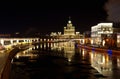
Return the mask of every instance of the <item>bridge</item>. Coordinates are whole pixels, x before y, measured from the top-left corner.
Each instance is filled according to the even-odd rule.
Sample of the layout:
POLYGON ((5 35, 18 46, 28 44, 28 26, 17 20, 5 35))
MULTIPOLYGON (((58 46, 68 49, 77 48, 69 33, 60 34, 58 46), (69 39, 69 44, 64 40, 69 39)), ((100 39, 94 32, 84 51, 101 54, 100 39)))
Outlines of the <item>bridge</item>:
POLYGON ((78 42, 81 44, 84 44, 84 39, 82 38, 71 38, 73 39, 69 38, 59 38, 61 39, 57 38, 40 38, 40 42, 63 42, 61 41, 73 42, 73 41, 78 42))
POLYGON ((28 43, 39 42, 39 38, 0 38, 0 51, 2 48, 6 48, 7 49, 12 46, 22 44, 28 43))
POLYGON ((11 65, 10 67, 11 60, 12 62, 12 57, 14 57, 14 56, 18 51, 23 50, 30 46, 31 44, 35 42, 35 43, 38 42, 39 42, 39 38, 0 38, 0 79, 9 79, 9 72, 11 65))
POLYGON ((12 46, 18 45, 21 44, 29 43, 40 42, 55 42, 68 41, 66 42, 73 41, 78 42, 82 44, 84 44, 84 39, 74 39, 76 38, 72 39, 65 39, 51 38, 46 39, 48 38, 0 38, 0 51, 2 48, 3 47, 7 49, 12 46))

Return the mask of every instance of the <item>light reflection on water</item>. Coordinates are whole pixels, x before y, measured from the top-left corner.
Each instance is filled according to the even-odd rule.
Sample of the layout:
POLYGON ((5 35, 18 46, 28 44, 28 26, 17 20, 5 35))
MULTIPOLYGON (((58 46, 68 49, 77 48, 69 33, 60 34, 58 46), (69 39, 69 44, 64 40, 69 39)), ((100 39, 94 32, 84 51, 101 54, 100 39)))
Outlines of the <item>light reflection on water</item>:
POLYGON ((17 59, 19 59, 19 57, 28 57, 32 58, 38 56, 37 54, 33 54, 33 52, 38 52, 36 51, 35 50, 36 47, 38 48, 38 46, 35 46, 37 47, 33 46, 35 47, 30 47, 29 49, 22 51, 18 52, 15 57, 17 59))
POLYGON ((33 52, 40 52, 37 50, 43 51, 47 51, 45 50, 52 51, 57 51, 58 53, 60 52, 64 52, 59 54, 63 54, 64 55, 55 54, 58 56, 63 56, 68 59, 68 62, 77 61, 74 59, 73 58, 75 54, 75 53, 79 53, 80 54, 79 58, 84 59, 82 60, 86 59, 90 61, 91 66, 97 70, 97 71, 105 76, 110 76, 110 78, 115 78, 115 77, 117 78, 120 74, 120 56, 114 56, 116 55, 112 56, 108 55, 106 51, 106 53, 93 51, 92 50, 90 51, 86 50, 88 49, 78 48, 76 50, 75 46, 75 43, 73 42, 62 42, 58 43, 42 43, 38 45, 36 45, 32 48, 29 48, 29 49, 19 53, 14 57, 19 58, 21 56, 26 56, 31 57, 33 58, 39 56, 33 52))
POLYGON ((91 63, 92 67, 93 67, 99 71, 97 72, 99 72, 104 75, 107 76, 111 75, 112 73, 112 62, 110 58, 107 54, 94 52, 95 53, 91 52, 90 53, 91 59, 91 63))

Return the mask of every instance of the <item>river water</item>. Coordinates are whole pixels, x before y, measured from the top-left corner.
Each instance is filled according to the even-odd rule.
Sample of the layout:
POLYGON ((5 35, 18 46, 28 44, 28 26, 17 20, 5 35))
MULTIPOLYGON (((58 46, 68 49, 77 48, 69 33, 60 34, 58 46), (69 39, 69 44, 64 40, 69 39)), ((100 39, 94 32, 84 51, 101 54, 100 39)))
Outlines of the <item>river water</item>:
POLYGON ((120 56, 118 55, 112 55, 111 53, 103 52, 97 52, 93 50, 84 49, 76 46, 74 42, 60 42, 58 43, 42 43, 35 45, 28 49, 24 51, 18 52, 14 58, 12 59, 11 63, 12 67, 11 65, 10 79, 120 79, 120 56))

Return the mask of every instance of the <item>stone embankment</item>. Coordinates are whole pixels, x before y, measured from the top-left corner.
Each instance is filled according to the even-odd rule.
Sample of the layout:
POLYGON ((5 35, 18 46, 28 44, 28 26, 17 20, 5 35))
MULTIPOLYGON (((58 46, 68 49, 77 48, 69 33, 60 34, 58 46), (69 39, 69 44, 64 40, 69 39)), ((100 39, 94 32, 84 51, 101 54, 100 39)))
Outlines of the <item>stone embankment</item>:
POLYGON ((110 51, 112 55, 120 55, 120 50, 110 49, 102 47, 94 47, 83 45, 78 45, 78 47, 81 47, 86 49, 91 50, 97 51, 105 53, 105 52, 109 53, 110 51))
POLYGON ((22 51, 27 49, 32 45, 20 45, 22 46, 17 46, 13 48, 8 50, 5 52, 3 53, 7 53, 5 57, 2 57, 5 59, 1 62, 4 62, 3 65, 0 70, 1 70, 0 77, 0 79, 9 79, 10 75, 11 65, 12 58, 20 51, 22 51), (23 48, 24 48, 24 49, 23 50, 23 48))
POLYGON ((10 72, 11 66, 11 61, 13 57, 14 57, 17 52, 19 52, 19 48, 17 47, 13 49, 9 52, 7 53, 9 53, 8 56, 5 61, 2 61, 6 63, 5 64, 2 70, 1 77, 0 79, 9 79, 10 72))

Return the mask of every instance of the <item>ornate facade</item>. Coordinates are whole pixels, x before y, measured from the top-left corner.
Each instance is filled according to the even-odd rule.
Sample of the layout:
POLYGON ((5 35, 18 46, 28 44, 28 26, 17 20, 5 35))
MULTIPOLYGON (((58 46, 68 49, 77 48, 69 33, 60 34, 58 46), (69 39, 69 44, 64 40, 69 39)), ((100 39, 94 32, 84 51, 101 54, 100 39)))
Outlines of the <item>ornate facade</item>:
POLYGON ((64 32, 62 36, 65 38, 79 38, 80 34, 80 33, 75 31, 75 26, 73 26, 73 25, 70 19, 69 19, 67 24, 68 25, 64 27, 64 32))
POLYGON ((70 36, 74 36, 75 34, 75 28, 72 24, 70 20, 69 20, 66 27, 64 27, 64 35, 68 37, 70 36))
POLYGON ((84 36, 79 33, 81 32, 76 32, 75 30, 75 26, 73 26, 73 25, 70 19, 69 19, 67 24, 68 25, 64 27, 63 35, 61 32, 55 33, 57 32, 51 32, 50 36, 60 38, 70 39, 75 38, 80 38, 82 35, 82 37, 84 36))

